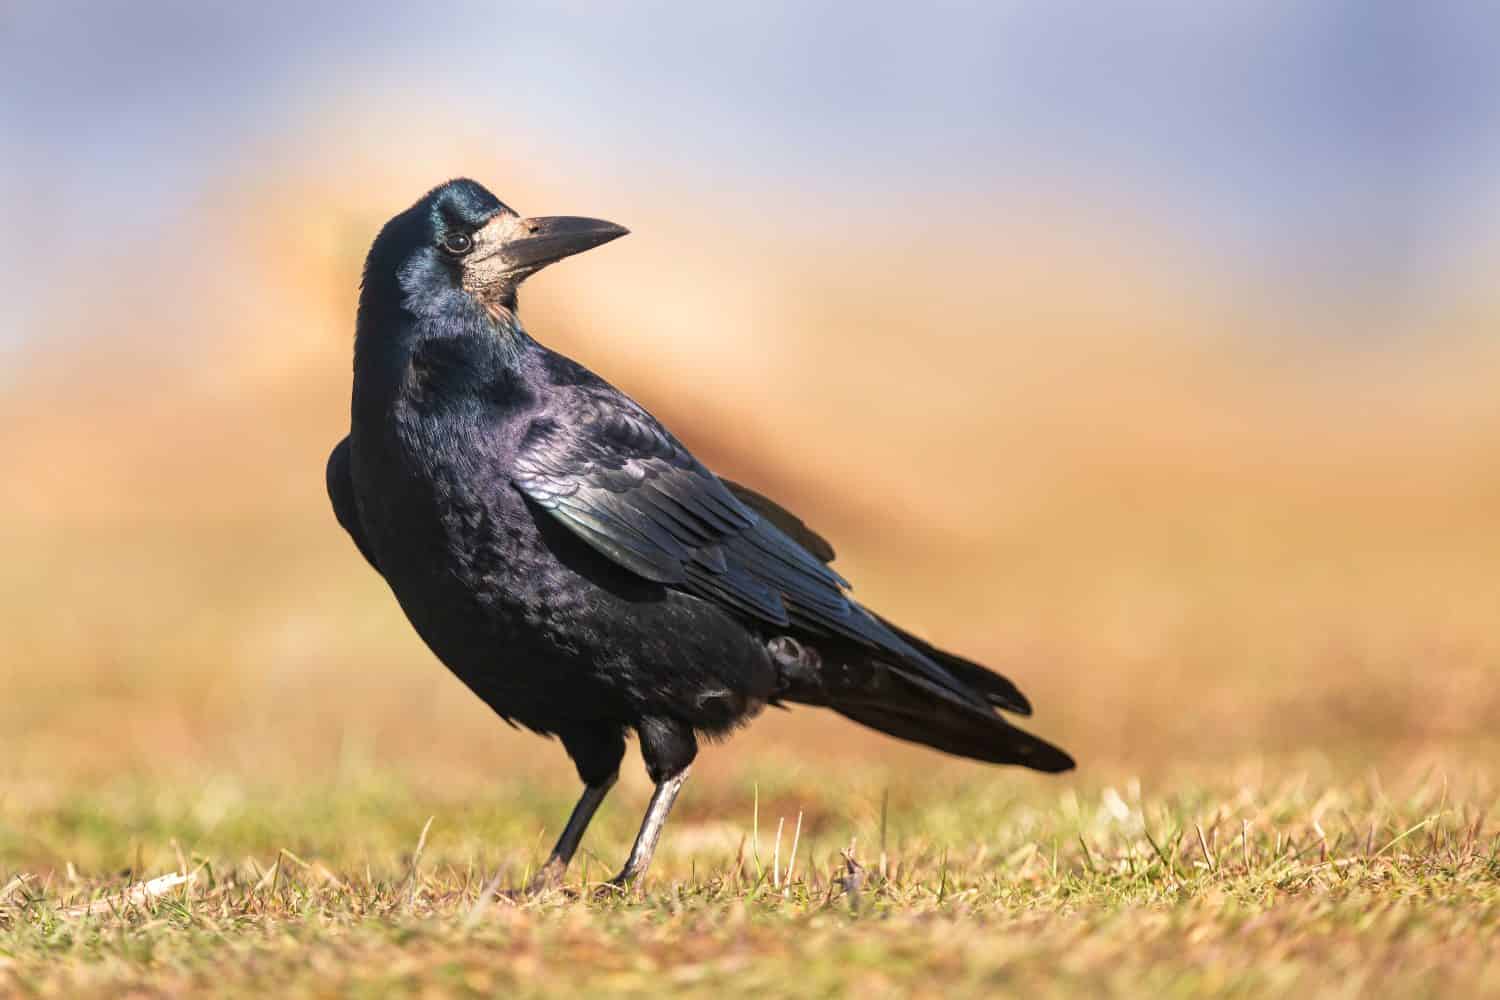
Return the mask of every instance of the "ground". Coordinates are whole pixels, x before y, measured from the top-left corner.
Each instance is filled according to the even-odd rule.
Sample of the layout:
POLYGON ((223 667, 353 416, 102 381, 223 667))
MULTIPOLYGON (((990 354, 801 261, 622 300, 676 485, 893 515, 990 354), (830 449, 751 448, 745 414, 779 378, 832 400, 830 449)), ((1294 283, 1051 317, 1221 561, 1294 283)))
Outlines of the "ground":
POLYGON ((485 890, 522 885, 568 806, 566 782, 524 781, 435 791, 385 773, 351 772, 332 782, 259 787, 225 775, 186 785, 145 780, 96 788, 22 787, 6 793, 0 838, 0 985, 23 996, 154 995, 199 989, 223 995, 525 995, 604 990, 621 994, 1021 996, 1455 996, 1500 989, 1500 843, 1492 772, 1430 763, 1358 774, 1327 760, 1240 763, 1145 783, 1050 782, 944 762, 923 781, 868 767, 822 772, 766 752, 688 789, 651 877, 635 897, 601 891, 598 884, 622 858, 647 789, 637 778, 606 807, 564 889, 519 902, 485 890), (177 871, 192 879, 156 897, 126 896, 139 881, 177 871))

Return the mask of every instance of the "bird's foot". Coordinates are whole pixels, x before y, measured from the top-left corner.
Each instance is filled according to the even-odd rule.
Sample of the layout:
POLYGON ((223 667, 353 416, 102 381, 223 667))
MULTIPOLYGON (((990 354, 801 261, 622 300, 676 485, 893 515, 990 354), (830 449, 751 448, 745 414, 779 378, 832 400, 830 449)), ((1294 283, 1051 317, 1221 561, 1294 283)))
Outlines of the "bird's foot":
POLYGON ((572 900, 580 898, 582 894, 578 888, 557 883, 541 888, 528 884, 526 888, 505 890, 497 894, 503 899, 516 904, 536 901, 549 898, 572 900))
POLYGON ((554 855, 538 870, 527 885, 524 891, 527 895, 537 895, 563 887, 563 880, 568 864, 554 855))
POLYGON ((494 898, 515 905, 537 901, 553 895, 566 899, 577 899, 580 894, 578 889, 557 882, 539 886, 534 881, 521 888, 496 889, 493 894, 494 898))
POLYGON ((594 888, 592 894, 594 899, 599 900, 632 898, 639 893, 642 880, 639 876, 626 870, 621 872, 609 880, 598 884, 594 888))
POLYGON ((520 888, 499 888, 498 878, 485 889, 486 897, 500 900, 514 904, 531 901, 553 892, 558 892, 574 897, 578 893, 562 884, 567 865, 560 860, 554 857, 535 873, 525 886, 520 888))

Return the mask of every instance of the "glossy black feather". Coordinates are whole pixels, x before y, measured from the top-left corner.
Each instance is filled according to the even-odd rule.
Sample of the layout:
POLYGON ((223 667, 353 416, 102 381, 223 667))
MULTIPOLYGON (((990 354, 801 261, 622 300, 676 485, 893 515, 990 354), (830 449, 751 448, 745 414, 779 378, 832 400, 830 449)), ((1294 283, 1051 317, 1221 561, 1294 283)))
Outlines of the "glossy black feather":
POLYGON ((716 477, 647 411, 595 374, 535 342, 516 321, 513 288, 479 299, 465 286, 462 268, 442 252, 444 234, 455 227, 473 229, 510 210, 473 182, 453 182, 389 222, 371 249, 360 299, 350 433, 330 454, 326 474, 333 511, 366 559, 383 576, 419 634, 448 667, 504 718, 561 738, 587 783, 604 782, 618 765, 623 733, 635 730, 653 780, 677 772, 696 754, 695 733, 723 734, 769 704, 796 702, 827 707, 892 735, 967 756, 1052 770, 1071 764, 1065 753, 1007 724, 994 709, 1028 712, 1031 706, 1007 679, 925 642, 872 614, 849 597, 847 583, 831 566, 833 547, 788 511, 752 490, 716 477))
MULTIPOLYGON (((1031 715, 1033 710, 1029 700, 1010 680, 973 661, 936 647, 877 615, 881 623, 919 652, 942 665, 944 669, 977 692, 993 706, 1025 716, 1031 715)), ((837 556, 832 545, 822 536, 810 528, 799 518, 770 499, 746 486, 727 479, 720 479, 740 501, 755 510, 776 525, 799 544, 825 562, 830 562, 837 556)))
POLYGON ((803 627, 854 640, 887 657, 892 669, 918 676, 933 692, 983 709, 986 700, 931 657, 846 596, 847 582, 818 557, 740 499, 649 414, 618 390, 601 382, 554 394, 543 414, 526 431, 511 477, 519 489, 599 551, 642 576, 755 615, 771 625, 786 626, 795 618, 803 627))
POLYGON ((360 521, 349 466, 349 440, 347 436, 337 444, 329 456, 325 471, 326 487, 337 521, 349 533, 357 548, 372 567, 379 571, 360 521))
POLYGON ((743 503, 768 520, 799 545, 825 563, 831 563, 836 557, 835 550, 825 538, 811 529, 799 518, 770 499, 748 487, 729 479, 721 477, 720 481, 743 503))

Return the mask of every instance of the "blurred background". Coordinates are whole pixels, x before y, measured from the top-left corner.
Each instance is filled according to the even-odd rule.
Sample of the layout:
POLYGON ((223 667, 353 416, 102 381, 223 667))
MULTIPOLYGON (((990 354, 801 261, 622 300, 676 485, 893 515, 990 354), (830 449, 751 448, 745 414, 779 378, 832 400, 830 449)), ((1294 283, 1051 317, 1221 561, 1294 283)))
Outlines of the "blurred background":
MULTIPOLYGON (((590 214, 627 224, 634 235, 537 277, 522 299, 528 329, 636 395, 718 470, 775 496, 831 538, 865 603, 1012 676, 1039 706, 1034 728, 1076 751, 1088 781, 1207 762, 1313 754, 1358 763, 1434 748, 1472 759, 1500 717, 1500 124, 1499 15, 1489 3, 942 3, 923 10, 868 4, 83 4, 9 2, 0 14, 0 441, 0 784, 149 775, 333 776, 357 767, 474 787, 518 772, 569 773, 563 753, 500 724, 434 661, 333 519, 323 492, 323 460, 346 430, 354 307, 363 255, 380 224, 444 178, 471 175, 527 214, 590 214)), ((875 762, 997 777, 868 735, 831 716, 805 710, 768 719, 738 739, 748 761, 875 762)))

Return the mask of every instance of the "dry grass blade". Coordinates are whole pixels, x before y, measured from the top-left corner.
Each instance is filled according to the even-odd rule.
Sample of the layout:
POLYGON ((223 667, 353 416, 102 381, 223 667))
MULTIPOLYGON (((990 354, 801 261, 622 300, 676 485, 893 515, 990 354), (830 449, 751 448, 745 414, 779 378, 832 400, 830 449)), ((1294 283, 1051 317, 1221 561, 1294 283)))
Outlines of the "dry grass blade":
POLYGON ((1149 828, 1142 828, 1144 836, 1163 866, 1165 876, 1169 883, 1177 883, 1177 873, 1174 865, 1152 835, 1149 828))
POLYGON ((2 888, 0 888, 0 903, 4 903, 15 893, 23 888, 28 881, 32 880, 35 877, 27 874, 19 874, 14 877, 2 888))
POLYGON ((789 854, 786 876, 787 887, 790 888, 793 878, 803 821, 803 812, 799 810, 793 838, 789 854))
POLYGON ((1407 838, 1432 824, 1436 817, 1428 816, 1402 832, 1388 842, 1376 852, 1375 857, 1380 857, 1407 838))
POLYGON ((64 916, 72 918, 119 913, 130 908, 143 908, 153 901, 165 896, 180 887, 190 887, 195 880, 194 873, 172 873, 150 880, 132 885, 120 892, 93 899, 87 903, 68 907, 61 911, 64 916))
POLYGON ((1217 861, 1207 842, 1200 824, 1194 823, 1195 828, 1201 851, 1210 870, 1210 872, 1217 873, 1218 868, 1217 861))
POLYGON ((477 898, 465 916, 464 925, 465 929, 471 929, 479 923, 498 894, 504 875, 504 868, 484 883, 477 898))
POLYGON ((781 889, 780 859, 781 855, 781 842, 784 829, 784 817, 778 817, 778 822, 773 855, 773 888, 777 890, 781 889))
POLYGON ((417 843, 411 857, 409 875, 409 890, 407 904, 411 908, 416 905, 420 889, 419 866, 426 847, 428 835, 436 815, 430 815, 423 826, 417 843))

